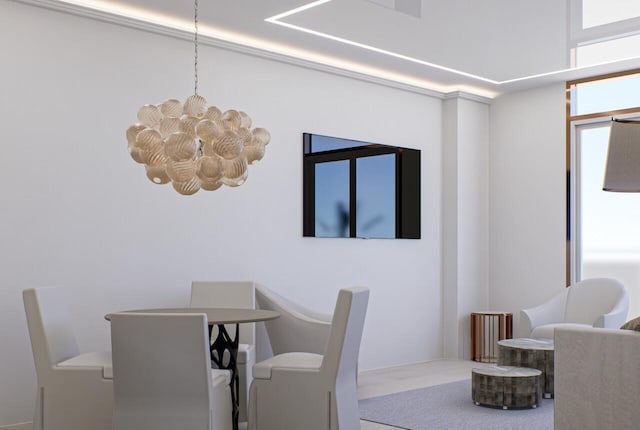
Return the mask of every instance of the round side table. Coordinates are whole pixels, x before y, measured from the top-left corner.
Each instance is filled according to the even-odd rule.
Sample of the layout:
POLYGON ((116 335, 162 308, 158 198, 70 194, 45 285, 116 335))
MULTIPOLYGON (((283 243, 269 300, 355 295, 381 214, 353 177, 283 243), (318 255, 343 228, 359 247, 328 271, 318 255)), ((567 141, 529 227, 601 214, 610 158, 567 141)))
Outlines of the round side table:
POLYGON ((504 409, 515 408, 536 408, 541 401, 541 371, 536 369, 508 366, 494 366, 496 367, 478 368, 472 369, 472 399, 476 405, 481 405, 495 407, 500 407, 504 409))
POLYGON ((472 312, 470 316, 470 323, 471 359, 475 361, 483 362, 496 363, 498 356, 496 342, 503 339, 508 339, 512 338, 512 314, 508 312, 499 312, 484 311, 480 312, 472 312))
POLYGON ((520 366, 538 369, 542 372, 543 398, 553 398, 554 394, 554 344, 553 339, 547 339, 517 338, 515 339, 507 339, 498 341, 498 365, 515 366, 520 366))

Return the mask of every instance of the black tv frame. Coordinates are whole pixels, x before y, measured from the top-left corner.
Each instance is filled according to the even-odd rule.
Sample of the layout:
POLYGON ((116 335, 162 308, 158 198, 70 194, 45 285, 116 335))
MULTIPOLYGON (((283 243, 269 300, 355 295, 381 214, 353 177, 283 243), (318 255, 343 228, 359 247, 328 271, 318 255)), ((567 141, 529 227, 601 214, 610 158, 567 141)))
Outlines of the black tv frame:
POLYGON ((341 138, 335 138, 343 141, 350 140, 354 141, 354 146, 350 148, 313 152, 313 136, 321 136, 328 139, 333 137, 303 132, 303 237, 316 237, 315 232, 315 165, 323 162, 349 160, 350 164, 349 231, 349 237, 356 238, 356 198, 356 159, 378 155, 395 154, 396 167, 395 172, 396 219, 395 238, 421 239, 421 185, 420 150, 365 142, 341 138))

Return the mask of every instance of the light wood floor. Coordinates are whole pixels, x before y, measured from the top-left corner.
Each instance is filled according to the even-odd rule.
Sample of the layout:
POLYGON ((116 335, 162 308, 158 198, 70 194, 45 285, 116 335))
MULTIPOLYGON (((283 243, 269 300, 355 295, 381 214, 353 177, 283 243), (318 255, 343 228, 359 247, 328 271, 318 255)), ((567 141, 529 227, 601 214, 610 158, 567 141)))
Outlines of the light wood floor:
MULTIPOLYGON (((471 368, 493 365, 466 360, 438 360, 376 370, 364 371, 359 374, 358 389, 359 398, 364 399, 374 397, 431 386, 462 380, 471 378, 471 368)), ((380 424, 365 421, 361 421, 361 430, 397 430, 397 428, 380 424)), ((246 430, 246 423, 240 423, 240 430, 246 430)))
MULTIPOLYGON (((438 360, 435 361, 361 372, 359 376, 359 398, 362 399, 431 386, 467 379, 471 377, 471 369, 475 367, 487 366, 487 364, 463 360, 438 360)), ((394 427, 363 421, 361 421, 361 430, 374 430, 395 429, 394 427)))

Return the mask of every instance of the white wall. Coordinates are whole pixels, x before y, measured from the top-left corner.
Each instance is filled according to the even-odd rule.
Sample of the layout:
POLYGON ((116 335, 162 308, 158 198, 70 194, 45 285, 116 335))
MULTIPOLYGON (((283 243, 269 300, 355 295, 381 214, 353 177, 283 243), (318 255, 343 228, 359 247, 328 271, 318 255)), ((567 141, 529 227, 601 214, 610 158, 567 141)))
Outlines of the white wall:
POLYGON ((446 358, 470 358, 470 325, 469 316, 471 312, 488 309, 488 266, 489 164, 488 160, 489 146, 489 107, 485 104, 459 98, 445 100, 443 108, 443 332, 443 351, 446 358))
POLYGON ((321 311, 331 311, 339 287, 365 285, 372 289, 362 348, 361 369, 374 368, 441 357, 441 100, 217 49, 200 47, 200 93, 218 107, 243 109, 253 117, 256 126, 266 126, 273 135, 264 160, 250 168, 249 179, 243 187, 182 197, 167 186, 156 186, 147 180, 142 167, 129 159, 124 133, 141 105, 192 94, 192 45, 188 42, 6 1, 0 3, 0 51, 4 57, 0 71, 2 128, 0 254, 2 265, 0 276, 0 425, 30 421, 35 391, 35 376, 20 291, 31 286, 56 285, 66 287, 82 350, 109 348, 109 327, 102 315, 118 309, 186 304, 192 279, 254 279, 302 304, 321 311), (422 240, 302 239, 302 132, 311 132, 422 149, 422 240))
POLYGON ((565 84, 556 84, 548 87, 501 96, 492 103, 490 110, 490 202, 489 241, 490 245, 489 274, 489 303, 491 309, 514 312, 514 334, 518 334, 520 310, 541 303, 565 287, 565 249, 566 198, 565 163, 565 84))

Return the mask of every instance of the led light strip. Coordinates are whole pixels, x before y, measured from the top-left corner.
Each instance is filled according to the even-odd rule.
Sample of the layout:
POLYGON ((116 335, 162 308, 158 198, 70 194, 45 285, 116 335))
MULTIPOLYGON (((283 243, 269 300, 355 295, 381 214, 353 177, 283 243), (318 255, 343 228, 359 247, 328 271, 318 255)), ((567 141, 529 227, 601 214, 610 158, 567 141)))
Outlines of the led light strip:
MULTIPOLYGON (((477 80, 497 86, 507 84, 556 75, 568 72, 573 72, 583 70, 592 67, 606 65, 629 59, 614 60, 597 64, 572 68, 568 68, 511 79, 499 81, 466 72, 398 53, 393 51, 386 50, 355 41, 284 22, 282 19, 333 1, 334 0, 318 0, 274 16, 265 19, 265 21, 273 24, 345 44, 367 50, 421 65, 477 80)), ((631 57, 634 59, 639 57, 631 57)))
POLYGON ((501 82, 490 79, 433 63, 391 51, 386 50, 344 38, 306 28, 281 21, 282 18, 288 17, 303 11, 331 2, 332 0, 319 0, 286 12, 265 19, 266 22, 282 26, 291 29, 321 37, 338 42, 403 60, 442 70, 496 85, 501 82))
MULTIPOLYGON (((202 24, 199 30, 202 44, 226 48, 231 50, 313 69, 350 77, 361 80, 404 89, 441 98, 449 94, 458 93, 462 96, 478 97, 478 101, 486 102, 498 94, 490 89, 468 85, 449 85, 418 78, 363 64, 284 45, 202 24)), ((99 0, 13 0, 18 2, 73 14, 116 24, 190 40, 193 32, 193 22, 111 1, 99 0)), ((318 0, 267 19, 271 22, 318 6, 333 0, 318 0)), ((282 22, 273 22, 286 27, 296 27, 282 22)))

